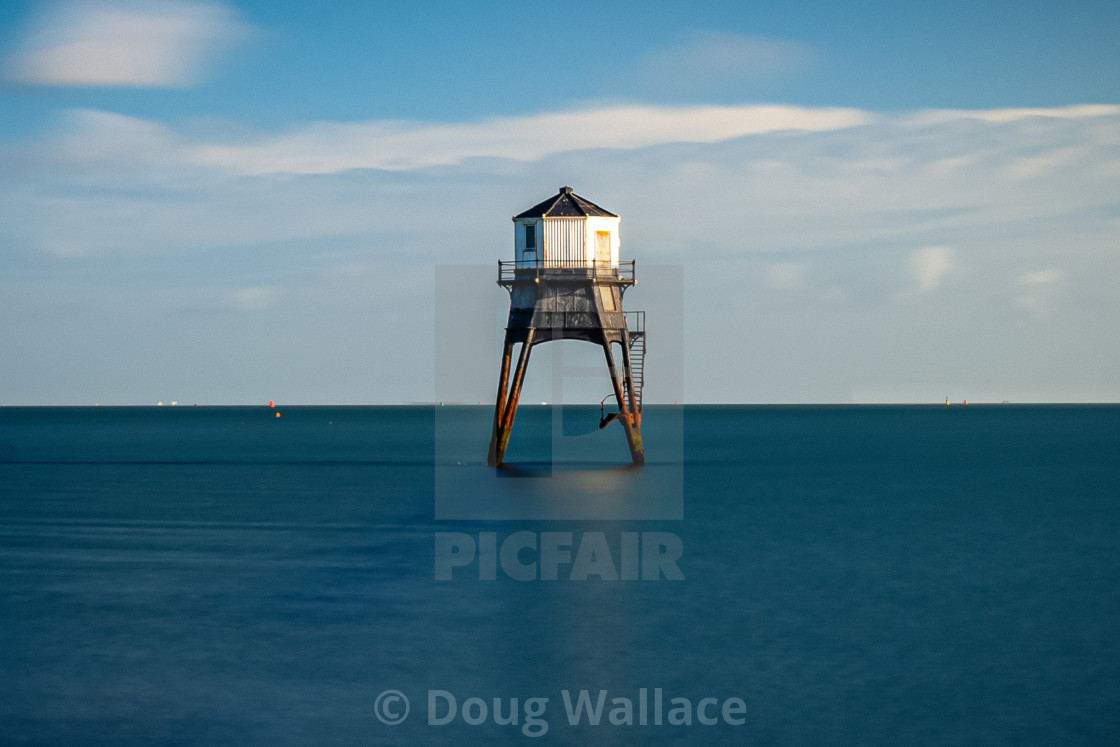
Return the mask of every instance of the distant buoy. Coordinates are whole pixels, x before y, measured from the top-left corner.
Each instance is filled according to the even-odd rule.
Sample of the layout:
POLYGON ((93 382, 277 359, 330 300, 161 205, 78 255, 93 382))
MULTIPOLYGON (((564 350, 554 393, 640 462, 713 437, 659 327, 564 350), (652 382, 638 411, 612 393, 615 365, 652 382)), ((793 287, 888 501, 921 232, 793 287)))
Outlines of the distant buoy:
POLYGON ((274 401, 272 400, 270 400, 268 404, 268 405, 270 408, 274 408, 275 406, 274 401))
POLYGON ((275 415, 276 418, 280 418, 281 417, 281 413, 280 412, 276 412, 275 415))
POLYGON ((968 404, 968 400, 966 398, 964 401, 963 399, 963 404, 966 405, 968 404))

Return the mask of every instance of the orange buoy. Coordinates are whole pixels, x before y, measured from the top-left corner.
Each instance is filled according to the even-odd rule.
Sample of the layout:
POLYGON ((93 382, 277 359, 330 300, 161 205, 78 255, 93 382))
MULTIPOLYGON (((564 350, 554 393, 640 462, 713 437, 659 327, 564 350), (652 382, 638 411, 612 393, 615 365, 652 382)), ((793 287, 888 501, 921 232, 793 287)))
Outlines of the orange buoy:
POLYGON ((281 413, 280 412, 276 412, 275 415, 276 418, 280 418, 281 417, 281 413))
POLYGON ((274 408, 275 406, 274 401, 272 400, 270 400, 268 404, 268 405, 270 408, 274 408))

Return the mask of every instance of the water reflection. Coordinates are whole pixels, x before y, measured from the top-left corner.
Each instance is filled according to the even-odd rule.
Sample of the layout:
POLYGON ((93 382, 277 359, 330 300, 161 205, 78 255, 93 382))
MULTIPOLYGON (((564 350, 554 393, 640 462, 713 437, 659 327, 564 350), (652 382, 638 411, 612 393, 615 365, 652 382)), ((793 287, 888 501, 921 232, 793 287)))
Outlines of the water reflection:
MULTIPOLYGON (((613 427, 575 436, 563 436, 560 410, 538 407, 520 412, 505 465, 497 469, 487 467, 482 459, 489 436, 491 412, 484 408, 440 408, 435 417, 435 516, 436 520, 635 519, 681 519, 683 511, 683 427, 680 408, 659 408, 647 415, 643 434, 650 459, 644 467, 633 467, 621 430, 613 427)), ((598 407, 592 407, 587 414, 597 417, 598 407)))

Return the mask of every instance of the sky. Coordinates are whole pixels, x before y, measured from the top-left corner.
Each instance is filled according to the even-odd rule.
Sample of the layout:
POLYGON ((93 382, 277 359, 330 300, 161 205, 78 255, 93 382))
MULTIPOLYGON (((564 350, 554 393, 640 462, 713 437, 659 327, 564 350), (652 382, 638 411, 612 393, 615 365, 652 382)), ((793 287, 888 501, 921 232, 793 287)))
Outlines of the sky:
MULTIPOLYGON (((156 404, 371 404, 493 401, 505 294, 493 281, 497 259, 513 257, 512 217, 566 186, 621 217, 622 255, 638 260, 638 283, 625 302, 650 314, 646 402, 740 403, 1013 402, 1119 402, 1120 389, 1120 3, 1108 2, 610 2, 526 3, 222 2, 91 0, 84 2, 7 2, 0 13, 0 405, 156 404)), ((549 344, 530 368, 524 398, 556 401, 549 344)), ((605 375, 564 385, 564 401, 597 402, 609 390, 605 375)), ((562 343, 564 364, 597 364, 592 346, 562 343)))

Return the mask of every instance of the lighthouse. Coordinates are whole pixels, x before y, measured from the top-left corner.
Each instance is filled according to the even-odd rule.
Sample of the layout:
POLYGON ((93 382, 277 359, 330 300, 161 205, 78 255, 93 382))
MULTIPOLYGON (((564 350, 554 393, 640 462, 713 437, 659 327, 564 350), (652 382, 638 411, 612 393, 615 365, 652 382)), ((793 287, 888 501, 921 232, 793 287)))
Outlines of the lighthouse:
POLYGON ((641 428, 646 336, 644 311, 623 311, 624 292, 636 283, 634 260, 620 260, 619 217, 573 192, 567 185, 556 194, 514 217, 514 259, 498 262, 498 284, 509 292, 510 308, 500 364, 496 404, 488 460, 489 466, 500 466, 504 460, 531 351, 535 345, 556 340, 580 340, 602 347, 617 412, 604 419, 602 428, 617 418, 623 429, 634 465, 645 464, 641 428), (514 367, 514 351, 519 346, 514 367))

